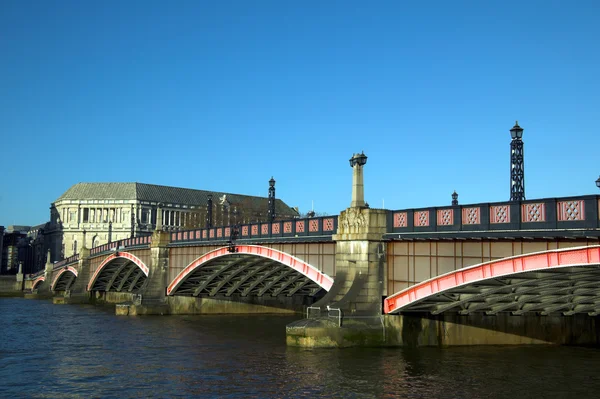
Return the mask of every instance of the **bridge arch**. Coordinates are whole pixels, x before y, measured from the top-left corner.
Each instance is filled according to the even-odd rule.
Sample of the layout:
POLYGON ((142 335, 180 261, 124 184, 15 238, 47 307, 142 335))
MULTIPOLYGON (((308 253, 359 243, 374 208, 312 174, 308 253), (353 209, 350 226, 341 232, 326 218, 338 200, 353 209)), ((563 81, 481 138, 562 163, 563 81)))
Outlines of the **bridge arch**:
POLYGON ((42 275, 34 279, 32 283, 32 288, 30 289, 34 290, 38 288, 45 280, 45 277, 42 275))
POLYGON ((579 313, 600 314, 600 245, 547 251, 516 256, 475 265, 444 274, 422 282, 392 295, 384 300, 384 313, 415 312, 427 312, 433 314, 453 312, 465 315, 477 312, 493 315, 502 312, 509 312, 516 315, 532 312, 544 315, 560 313, 567 316, 579 313))
POLYGON ((282 295, 288 296, 299 295, 306 295, 313 296, 322 290, 329 291, 333 283, 333 279, 320 271, 313 266, 293 256, 275 249, 256 245, 238 245, 235 252, 230 252, 230 247, 225 247, 214 250, 202 256, 191 263, 179 273, 167 288, 167 295, 210 296, 220 295, 229 296, 235 295, 246 296, 262 296, 266 294, 275 297, 282 295))
POLYGON ((114 291, 137 292, 145 282, 149 274, 149 269, 142 260, 130 253, 126 252, 118 252, 109 256, 98 266, 88 284, 87 291, 114 291))
POLYGON ((71 286, 77 277, 78 273, 76 269, 71 266, 66 266, 60 270, 54 278, 51 287, 51 291, 64 291, 69 290, 71 286))

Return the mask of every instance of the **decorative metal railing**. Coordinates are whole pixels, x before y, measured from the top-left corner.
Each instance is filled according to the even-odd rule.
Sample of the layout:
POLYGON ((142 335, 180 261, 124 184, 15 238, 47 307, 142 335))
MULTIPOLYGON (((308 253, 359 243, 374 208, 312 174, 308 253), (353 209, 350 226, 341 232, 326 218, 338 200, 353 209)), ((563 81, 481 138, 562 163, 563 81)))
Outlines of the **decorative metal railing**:
POLYGON ((180 231, 171 233, 171 243, 179 243, 205 241, 226 241, 230 239, 232 233, 232 229, 237 228, 238 232, 237 239, 284 238, 319 236, 331 236, 337 231, 338 219, 337 215, 320 217, 297 219, 269 222, 263 222, 230 226, 226 226, 180 231))
POLYGON ((57 262, 53 265, 53 269, 56 269, 69 264, 74 263, 79 261, 79 254, 76 254, 57 262))
POLYGON ((151 236, 142 236, 138 237, 120 240, 105 244, 95 247, 90 250, 90 255, 95 255, 104 252, 112 250, 116 248, 144 247, 150 246, 151 240, 151 236))
POLYGON ((539 199, 519 201, 494 203, 485 203, 451 206, 396 210, 388 212, 387 233, 434 232, 508 230, 593 229, 600 227, 600 196, 591 195, 587 196, 539 199))

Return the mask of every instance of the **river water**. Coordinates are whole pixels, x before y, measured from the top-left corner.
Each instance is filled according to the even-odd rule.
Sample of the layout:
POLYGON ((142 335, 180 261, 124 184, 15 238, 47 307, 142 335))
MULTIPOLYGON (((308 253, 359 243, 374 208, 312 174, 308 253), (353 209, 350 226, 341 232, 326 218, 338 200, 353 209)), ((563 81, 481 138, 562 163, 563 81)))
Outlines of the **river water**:
POLYGON ((600 349, 568 347, 463 347, 459 348, 379 349, 308 350, 285 347, 285 325, 299 317, 263 316, 171 316, 116 317, 113 309, 78 305, 54 305, 50 302, 3 297, 0 301, 0 398, 146 398, 196 397, 202 398, 600 398, 600 349))

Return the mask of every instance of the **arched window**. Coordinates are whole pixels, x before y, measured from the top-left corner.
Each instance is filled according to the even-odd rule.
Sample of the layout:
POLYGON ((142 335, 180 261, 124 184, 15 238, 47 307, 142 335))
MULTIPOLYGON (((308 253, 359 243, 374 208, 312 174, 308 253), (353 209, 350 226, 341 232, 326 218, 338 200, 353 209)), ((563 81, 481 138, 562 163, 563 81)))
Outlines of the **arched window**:
POLYGON ((99 240, 97 235, 93 237, 92 242, 92 248, 94 248, 98 246, 99 244, 99 240))
POLYGON ((78 253, 77 251, 78 247, 77 249, 78 244, 76 239, 73 243, 73 255, 74 255, 78 253))

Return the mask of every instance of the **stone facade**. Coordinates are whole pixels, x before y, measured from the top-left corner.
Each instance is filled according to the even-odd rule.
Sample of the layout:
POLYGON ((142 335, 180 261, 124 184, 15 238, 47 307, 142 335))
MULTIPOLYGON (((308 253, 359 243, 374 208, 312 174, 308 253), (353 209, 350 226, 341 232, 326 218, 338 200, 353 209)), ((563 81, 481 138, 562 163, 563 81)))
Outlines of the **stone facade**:
MULTIPOLYGON (((48 238, 52 263, 78 253, 83 246, 90 248, 127 238, 151 235, 154 230, 173 231, 189 228, 204 227, 207 219, 207 197, 212 194, 213 202, 212 217, 214 226, 265 220, 268 218, 268 198, 137 183, 78 183, 68 190, 50 206, 50 221, 47 225, 45 233, 48 238)), ((276 210, 279 218, 296 218, 299 214, 280 200, 276 200, 276 210)))

